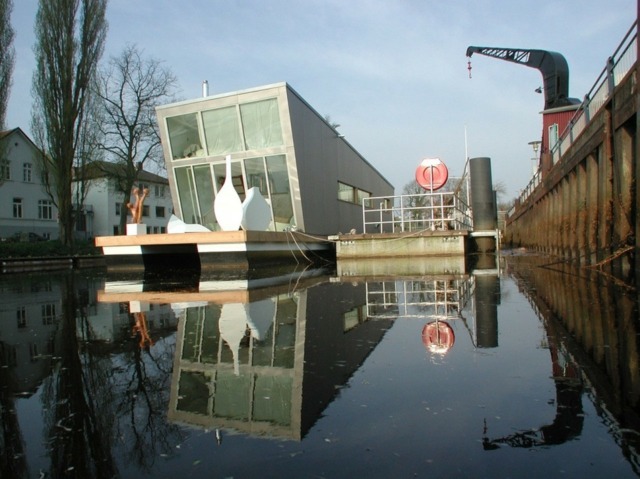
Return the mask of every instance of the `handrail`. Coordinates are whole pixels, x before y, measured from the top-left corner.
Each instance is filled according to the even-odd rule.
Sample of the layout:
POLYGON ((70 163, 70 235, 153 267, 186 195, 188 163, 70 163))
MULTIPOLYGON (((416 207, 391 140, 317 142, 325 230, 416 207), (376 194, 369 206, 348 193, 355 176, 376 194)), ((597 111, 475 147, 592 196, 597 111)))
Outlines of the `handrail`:
POLYGON ((439 192, 435 193, 416 194, 381 197, 371 197, 363 199, 362 207, 363 227, 363 233, 398 232, 407 232, 425 230, 472 230, 472 221, 469 206, 454 192, 439 192))

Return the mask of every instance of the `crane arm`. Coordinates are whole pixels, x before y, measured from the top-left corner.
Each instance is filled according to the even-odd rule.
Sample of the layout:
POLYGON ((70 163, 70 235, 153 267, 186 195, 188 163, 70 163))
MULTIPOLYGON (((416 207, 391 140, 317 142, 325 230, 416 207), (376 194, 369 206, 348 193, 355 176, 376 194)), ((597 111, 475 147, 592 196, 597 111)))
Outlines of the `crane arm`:
POLYGON ((557 52, 541 50, 472 46, 468 46, 465 56, 470 57, 475 53, 519 64, 539 70, 543 76, 545 99, 545 109, 560 107, 580 103, 577 99, 569 98, 569 70, 567 62, 563 55, 557 52))

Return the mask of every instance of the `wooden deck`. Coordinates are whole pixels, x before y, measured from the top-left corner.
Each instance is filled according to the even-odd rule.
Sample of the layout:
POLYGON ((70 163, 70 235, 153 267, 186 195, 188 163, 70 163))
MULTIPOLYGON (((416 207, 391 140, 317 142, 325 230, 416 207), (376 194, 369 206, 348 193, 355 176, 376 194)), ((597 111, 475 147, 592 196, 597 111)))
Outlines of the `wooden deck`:
POLYGON ((109 265, 113 266, 117 265, 134 267, 139 266, 191 266, 198 267, 208 264, 235 263, 247 265, 250 260, 262 261, 305 258, 310 254, 333 255, 333 244, 325 238, 308 235, 296 232, 232 231, 228 232, 211 232, 110 236, 96 237, 95 242, 96 247, 101 247, 109 265))

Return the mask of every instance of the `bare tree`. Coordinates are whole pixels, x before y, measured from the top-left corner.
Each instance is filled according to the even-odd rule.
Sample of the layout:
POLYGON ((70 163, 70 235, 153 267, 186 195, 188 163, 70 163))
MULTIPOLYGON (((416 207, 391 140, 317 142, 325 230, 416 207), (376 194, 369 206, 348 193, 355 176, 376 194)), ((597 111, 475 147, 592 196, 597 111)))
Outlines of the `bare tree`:
POLYGON ((10 23, 10 17, 13 5, 12 0, 0 0, 0 130, 5 129, 5 122, 7 105, 11 84, 11 80, 14 66, 15 50, 13 46, 14 31, 10 23))
POLYGON ((60 239, 64 245, 73 246, 74 232, 73 177, 74 167, 81 167, 88 155, 85 150, 87 105, 93 91, 92 84, 95 79, 98 62, 102 54, 107 31, 106 14, 107 0, 40 0, 35 24, 36 42, 34 49, 36 60, 36 68, 33 81, 34 105, 32 115, 32 129, 35 141, 43 152, 39 167, 46 190, 59 212, 60 239))
MULTIPOLYGON (((13 4, 12 0, 0 0, 0 132, 6 128, 5 122, 7 105, 11 84, 15 55, 15 50, 13 46, 14 31, 10 23, 10 15, 12 10, 13 4)), ((9 153, 9 143, 6 141, 0 141, 0 185, 5 181, 4 169, 9 153)))
POLYGON ((98 92, 104 115, 101 125, 103 140, 101 146, 105 153, 107 161, 118 164, 118 168, 110 168, 104 172, 107 177, 111 175, 118 190, 123 196, 122 207, 120 214, 120 233, 124 232, 127 215, 126 206, 130 199, 131 192, 140 172, 148 162, 159 166, 163 165, 160 139, 155 111, 156 106, 169 102, 173 99, 177 89, 177 79, 171 70, 154 58, 145 58, 140 50, 134 45, 128 45, 118 57, 112 57, 107 66, 100 74, 98 92))

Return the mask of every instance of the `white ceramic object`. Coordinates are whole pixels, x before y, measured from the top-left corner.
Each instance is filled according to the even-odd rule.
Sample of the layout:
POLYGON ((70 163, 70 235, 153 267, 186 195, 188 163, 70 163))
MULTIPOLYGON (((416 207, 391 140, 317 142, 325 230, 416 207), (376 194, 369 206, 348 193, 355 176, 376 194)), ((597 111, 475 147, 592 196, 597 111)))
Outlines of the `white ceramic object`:
POLYGON ((223 305, 218 323, 220 334, 222 338, 229 346, 233 354, 234 366, 234 374, 239 376, 239 360, 238 356, 240 343, 245 334, 247 326, 246 319, 246 312, 242 303, 227 303, 223 305))
POLYGON ((266 231, 271 221, 271 208, 257 187, 252 187, 247 191, 245 199, 242 204, 243 210, 243 215, 241 225, 244 230, 261 231, 266 231))
POLYGON ((262 300, 248 303, 245 306, 247 320, 247 324, 251 330, 251 334, 253 338, 260 341, 264 339, 275 320, 276 308, 276 304, 274 298, 269 298, 262 300))
POLYGON ((174 233, 201 232, 210 232, 211 230, 202 225, 198 224, 188 224, 184 222, 174 215, 171 215, 167 225, 167 233, 173 234, 174 233))
POLYGON ((136 224, 132 223, 128 223, 127 225, 126 223, 126 231, 127 235, 135 236, 140 235, 146 235, 147 233, 147 229, 146 224, 142 224, 140 223, 136 224))
POLYGON ((223 231, 236 231, 240 228, 243 216, 243 210, 240 198, 233 185, 231 170, 231 155, 226 155, 226 175, 225 182, 216 195, 214 202, 214 212, 218 223, 223 231))

